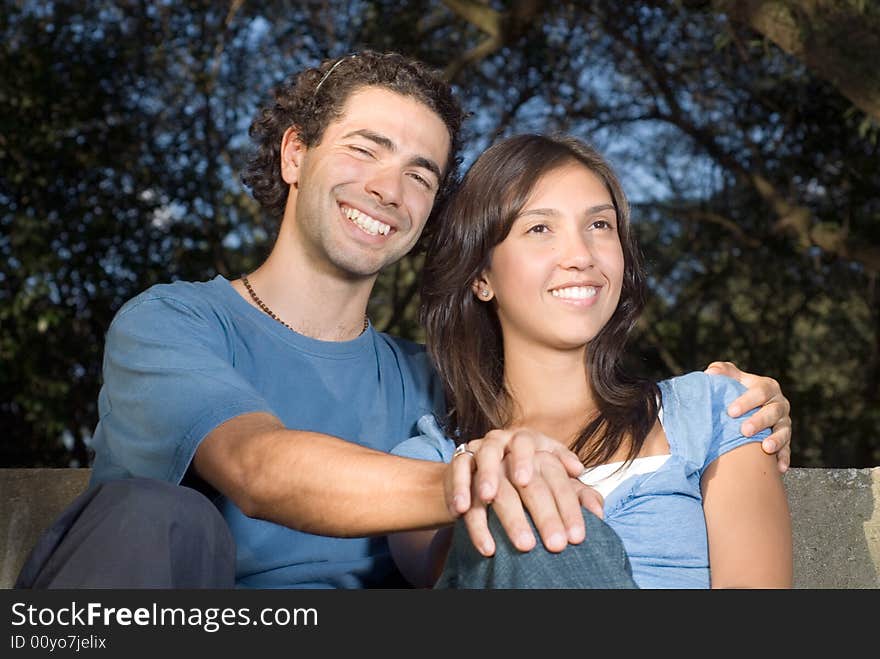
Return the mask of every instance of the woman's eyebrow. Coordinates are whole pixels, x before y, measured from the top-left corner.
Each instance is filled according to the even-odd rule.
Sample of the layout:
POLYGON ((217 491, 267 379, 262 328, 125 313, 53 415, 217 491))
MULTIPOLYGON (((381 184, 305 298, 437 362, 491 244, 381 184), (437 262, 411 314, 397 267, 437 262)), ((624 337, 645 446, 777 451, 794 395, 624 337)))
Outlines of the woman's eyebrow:
POLYGON ((521 212, 518 217, 523 217, 532 215, 545 216, 557 216, 561 213, 556 209, 550 208, 537 208, 535 209, 531 209, 521 212))
POLYGON ((603 204, 599 205, 590 207, 586 211, 588 215, 592 215, 608 210, 616 211, 615 207, 611 204, 603 204))
MULTIPOLYGON (((531 215, 548 216, 557 216, 560 214, 558 210, 553 208, 536 208, 524 211, 518 216, 522 217, 531 215)), ((611 204, 601 204, 594 206, 588 207, 585 212, 586 215, 592 215, 600 213, 607 210, 611 210, 616 212, 615 207, 611 204)))

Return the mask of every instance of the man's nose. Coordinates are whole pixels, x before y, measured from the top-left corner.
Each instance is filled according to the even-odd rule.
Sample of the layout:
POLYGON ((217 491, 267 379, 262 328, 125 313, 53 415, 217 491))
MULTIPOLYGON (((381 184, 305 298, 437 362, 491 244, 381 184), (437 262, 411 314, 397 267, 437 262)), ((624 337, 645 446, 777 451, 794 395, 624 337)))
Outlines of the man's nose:
POLYGON ((383 167, 374 171, 367 181, 366 186, 367 192, 383 206, 399 206, 402 198, 402 177, 398 171, 391 167, 383 167))

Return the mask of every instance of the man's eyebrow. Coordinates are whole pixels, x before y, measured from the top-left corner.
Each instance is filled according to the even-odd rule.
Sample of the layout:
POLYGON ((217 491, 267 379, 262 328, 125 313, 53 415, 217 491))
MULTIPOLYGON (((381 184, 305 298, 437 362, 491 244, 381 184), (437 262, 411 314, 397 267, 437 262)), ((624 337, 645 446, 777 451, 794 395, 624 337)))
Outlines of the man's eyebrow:
POLYGON ((365 129, 361 129, 347 133, 343 136, 343 140, 355 136, 363 137, 392 152, 396 152, 397 148, 394 142, 389 138, 381 134, 365 129))
MULTIPOLYGON (((391 139, 386 136, 367 129, 360 129, 343 135, 343 139, 345 139, 356 136, 362 137, 393 153, 397 152, 397 146, 391 139)), ((408 163, 409 166, 424 168, 432 172, 439 181, 442 177, 442 173, 439 165, 432 160, 422 156, 414 156, 408 163)))
POLYGON ((432 172, 439 181, 443 177, 439 167, 433 160, 420 156, 416 156, 410 160, 409 164, 412 166, 424 168, 432 172))

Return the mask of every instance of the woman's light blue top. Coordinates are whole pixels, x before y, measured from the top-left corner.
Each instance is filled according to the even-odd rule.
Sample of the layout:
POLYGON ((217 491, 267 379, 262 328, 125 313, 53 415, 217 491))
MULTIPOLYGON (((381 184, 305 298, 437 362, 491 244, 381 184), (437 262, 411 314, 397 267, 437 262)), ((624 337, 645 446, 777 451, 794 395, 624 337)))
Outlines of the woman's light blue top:
MULTIPOLYGON (((726 407, 746 389, 728 377, 695 372, 660 382, 663 426, 670 449, 670 458, 655 471, 633 475, 622 482, 605 497, 605 520, 620 537, 631 561, 634 581, 642 588, 708 588, 710 584, 708 546, 700 483, 704 470, 719 456, 747 443, 761 441, 770 433, 766 430, 752 437, 744 437, 740 431, 741 424, 751 413, 735 419, 727 415, 726 407)), ((417 424, 422 434, 397 445, 392 452, 401 456, 444 462, 451 460, 455 445, 440 429, 434 417, 428 414, 417 424)))

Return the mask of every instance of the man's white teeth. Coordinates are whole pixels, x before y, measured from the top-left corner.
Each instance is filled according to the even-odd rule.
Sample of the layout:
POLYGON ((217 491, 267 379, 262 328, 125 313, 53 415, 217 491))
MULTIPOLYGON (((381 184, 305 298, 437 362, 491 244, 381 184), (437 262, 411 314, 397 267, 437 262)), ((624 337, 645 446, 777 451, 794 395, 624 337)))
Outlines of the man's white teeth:
POLYGON ((597 288, 593 286, 576 286, 559 289, 555 289, 550 292, 555 297, 567 299, 586 299, 594 297, 597 293, 597 288))
POLYGON ((358 210, 350 207, 344 207, 344 215, 367 233, 371 235, 386 235, 391 231, 391 226, 374 219, 358 210))

